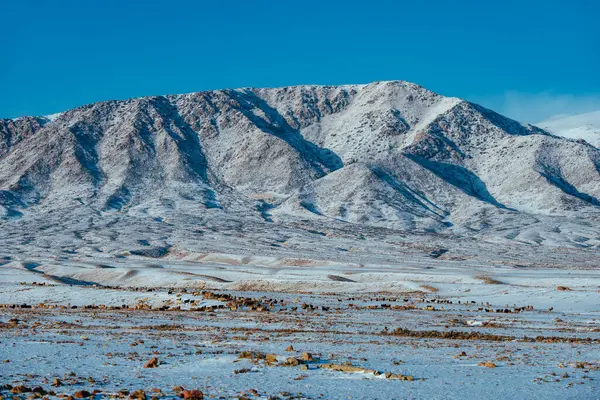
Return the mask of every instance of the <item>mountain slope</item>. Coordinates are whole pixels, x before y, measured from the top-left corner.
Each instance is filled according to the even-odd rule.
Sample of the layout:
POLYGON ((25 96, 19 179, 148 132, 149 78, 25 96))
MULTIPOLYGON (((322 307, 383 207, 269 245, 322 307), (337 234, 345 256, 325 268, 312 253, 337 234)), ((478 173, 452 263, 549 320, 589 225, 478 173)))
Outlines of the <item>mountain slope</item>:
POLYGON ((557 135, 577 140, 578 139, 582 139, 595 146, 600 148, 600 111, 597 111, 589 113, 552 119, 538 123, 537 125, 550 132, 557 135))
POLYGON ((63 112, 51 119, 30 117, 14 120, 2 120, 0 127, 0 203, 7 218, 81 206, 102 216, 114 212, 156 218, 206 214, 281 223, 298 220, 313 220, 328 223, 346 222, 397 229, 430 232, 451 231, 469 233, 499 228, 507 223, 525 226, 543 216, 596 219, 600 210, 600 151, 596 147, 557 137, 531 125, 523 125, 477 105, 454 98, 446 98, 409 82, 395 81, 358 85, 336 86, 302 86, 272 89, 237 89, 102 102, 63 112))

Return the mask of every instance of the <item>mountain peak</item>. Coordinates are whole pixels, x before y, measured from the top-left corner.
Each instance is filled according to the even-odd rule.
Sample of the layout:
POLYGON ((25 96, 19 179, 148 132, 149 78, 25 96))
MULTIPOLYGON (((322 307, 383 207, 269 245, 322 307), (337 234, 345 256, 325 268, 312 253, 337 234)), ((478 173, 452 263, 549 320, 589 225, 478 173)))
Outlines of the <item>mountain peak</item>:
POLYGON ((238 218, 279 223, 300 219, 332 220, 404 230, 474 232, 493 229, 508 218, 524 221, 554 215, 564 218, 599 212, 600 184, 597 172, 600 161, 599 149, 550 135, 535 126, 524 125, 475 104, 456 98, 448 98, 406 81, 383 81, 362 85, 309 85, 274 88, 239 88, 94 103, 44 118, 28 117, 0 122, 0 205, 4 218, 35 218, 41 211, 83 207, 90 212, 166 218, 217 213, 224 218, 238 218))

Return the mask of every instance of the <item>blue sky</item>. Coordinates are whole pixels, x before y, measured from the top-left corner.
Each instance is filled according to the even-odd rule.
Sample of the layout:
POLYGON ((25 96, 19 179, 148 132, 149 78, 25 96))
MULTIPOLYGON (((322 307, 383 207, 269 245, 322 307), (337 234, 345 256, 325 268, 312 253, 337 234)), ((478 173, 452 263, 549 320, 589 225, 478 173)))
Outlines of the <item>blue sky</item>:
POLYGON ((571 114, 600 109, 600 2, 595 0, 545 1, 432 0, 428 1, 279 0, 273 1, 251 0, 240 1, 74 0, 0 0, 0 117, 49 114, 95 101, 151 95, 248 86, 268 87, 301 84, 338 84, 400 79, 414 82, 445 95, 467 98, 526 122, 535 122, 557 114, 571 114))

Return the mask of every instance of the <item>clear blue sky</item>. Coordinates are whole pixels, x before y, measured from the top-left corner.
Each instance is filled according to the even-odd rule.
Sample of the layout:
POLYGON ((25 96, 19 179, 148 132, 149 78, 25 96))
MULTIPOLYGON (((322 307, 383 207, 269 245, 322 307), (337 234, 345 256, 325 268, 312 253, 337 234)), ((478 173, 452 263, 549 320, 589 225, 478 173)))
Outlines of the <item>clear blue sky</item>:
POLYGON ((212 1, 102 0, 0 0, 0 117, 47 114, 101 100, 247 86, 269 87, 282 85, 364 83, 379 80, 409 80, 448 96, 456 96, 479 102, 519 119, 534 122, 547 114, 584 112, 600 106, 600 2, 596 0, 542 1, 433 0, 429 1, 277 0, 212 1))

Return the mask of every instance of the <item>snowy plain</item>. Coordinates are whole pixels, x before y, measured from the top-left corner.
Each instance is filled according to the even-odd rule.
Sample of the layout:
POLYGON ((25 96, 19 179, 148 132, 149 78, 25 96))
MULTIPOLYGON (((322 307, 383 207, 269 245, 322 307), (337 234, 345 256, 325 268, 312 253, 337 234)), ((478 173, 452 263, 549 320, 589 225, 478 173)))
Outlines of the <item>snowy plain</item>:
MULTIPOLYGON (((0 352, 2 385, 37 387, 57 395, 98 390, 96 397, 128 396, 141 388, 148 397, 177 398, 177 387, 201 390, 207 398, 402 399, 492 398, 597 399, 600 388, 600 273, 595 250, 506 245, 423 235, 386 236, 373 230, 361 233, 361 237, 325 235, 313 228, 299 229, 287 237, 287 246, 276 247, 276 237, 267 240, 260 229, 235 238, 228 229, 206 230, 201 248, 173 248, 159 257, 142 256, 138 251, 121 251, 119 257, 107 257, 89 248, 68 249, 61 257, 44 257, 40 239, 33 238, 24 254, 5 256, 0 271, 0 303, 16 308, 0 308, 0 352), (231 306, 231 298, 218 298, 225 295, 254 300, 269 311, 247 305, 231 306), (358 367, 357 373, 327 369, 327 364, 358 367), (409 380, 386 379, 385 372, 413 377, 409 380), (154 356, 160 361, 157 368, 142 368, 154 356), (302 352, 311 353, 312 361, 302 361, 302 352), (298 365, 284 366, 290 357, 299 361, 298 365), (262 357, 273 355, 277 361, 268 364, 262 357), (58 388, 50 385, 57 377, 63 383, 58 388), (252 352, 254 358, 245 358, 244 352, 252 352)), ((123 238, 119 248, 140 249, 136 240, 123 238)), ((148 248, 157 248, 160 242, 151 239, 148 248)))

